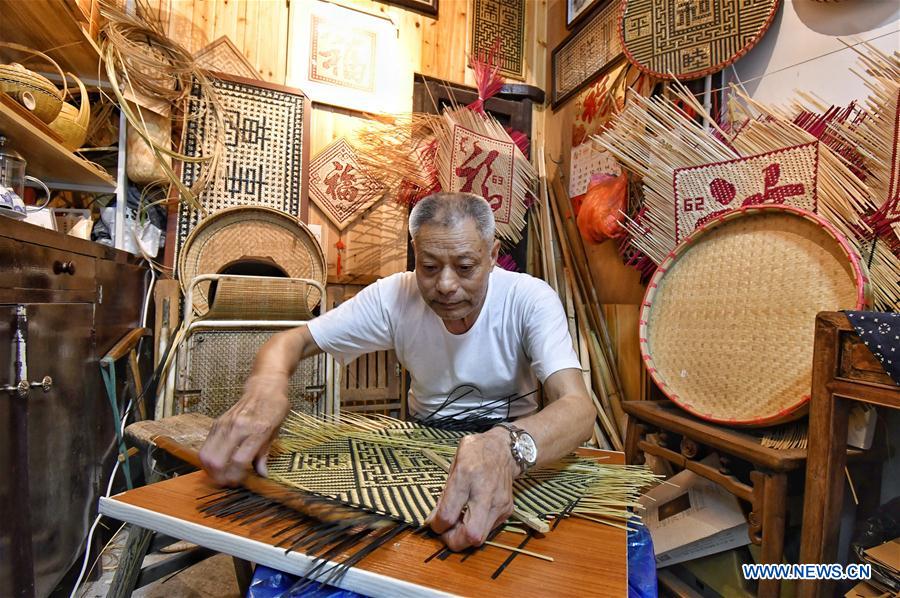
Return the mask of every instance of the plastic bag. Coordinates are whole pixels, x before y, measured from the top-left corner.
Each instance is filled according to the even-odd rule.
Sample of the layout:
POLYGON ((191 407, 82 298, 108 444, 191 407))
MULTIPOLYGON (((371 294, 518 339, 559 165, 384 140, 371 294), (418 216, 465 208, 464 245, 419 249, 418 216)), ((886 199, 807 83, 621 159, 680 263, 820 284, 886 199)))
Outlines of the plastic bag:
POLYGON ((577 224, 582 236, 586 241, 599 244, 608 239, 621 237, 625 232, 619 223, 621 216, 620 212, 625 212, 627 205, 627 175, 623 173, 618 176, 602 175, 593 177, 584 198, 577 216, 577 224))
POLYGON ((628 598, 656 598, 658 594, 656 570, 656 564, 651 536, 649 530, 643 524, 628 532, 627 537, 628 581, 628 598))

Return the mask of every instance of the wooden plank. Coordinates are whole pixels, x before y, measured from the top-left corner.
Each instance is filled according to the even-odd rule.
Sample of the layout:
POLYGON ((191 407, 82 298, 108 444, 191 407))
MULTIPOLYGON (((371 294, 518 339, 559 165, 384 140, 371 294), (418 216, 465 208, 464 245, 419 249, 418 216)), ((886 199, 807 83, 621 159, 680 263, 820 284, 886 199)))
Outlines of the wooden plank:
POLYGON ((112 192, 115 187, 115 182, 106 172, 90 164, 65 148, 29 120, 21 118, 19 111, 0 101, 0 130, 8 139, 8 146, 19 151, 28 163, 28 173, 42 180, 51 188, 66 188, 66 184, 92 187, 112 192))
MULTIPOLYGON (((488 547, 463 562, 457 554, 445 560, 434 559, 426 563, 425 559, 441 547, 438 539, 421 534, 406 533, 374 552, 337 583, 341 587, 374 596, 423 595, 476 595, 501 592, 508 595, 530 595, 553 579, 553 594, 557 596, 594 595, 599 587, 607 595, 625 595, 627 586, 625 535, 623 530, 574 518, 562 521, 556 530, 532 540, 528 549, 555 558, 553 563, 522 557, 517 557, 495 581, 490 576, 509 554, 506 550, 488 547)), ((273 530, 258 526, 243 526, 223 520, 203 517, 196 509, 197 497, 210 494, 216 490, 204 473, 198 472, 101 500, 100 511, 109 516, 149 528, 217 550, 293 573, 302 574, 309 568, 311 559, 298 553, 285 553, 284 548, 274 548, 273 530)), ((506 533, 496 538, 502 544, 518 544, 522 536, 506 533)), ((622 453, 607 453, 611 462, 622 463, 622 453)))

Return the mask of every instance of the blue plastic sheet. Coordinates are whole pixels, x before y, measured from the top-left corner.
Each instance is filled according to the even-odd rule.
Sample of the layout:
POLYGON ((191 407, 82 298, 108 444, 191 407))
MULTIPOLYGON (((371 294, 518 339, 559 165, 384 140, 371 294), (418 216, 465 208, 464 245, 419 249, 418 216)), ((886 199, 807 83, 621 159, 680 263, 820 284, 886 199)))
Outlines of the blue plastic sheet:
POLYGON ((656 567, 654 552, 651 536, 646 527, 639 525, 636 529, 628 532, 627 544, 628 564, 628 578, 629 598, 656 598, 658 594, 657 586, 656 567))

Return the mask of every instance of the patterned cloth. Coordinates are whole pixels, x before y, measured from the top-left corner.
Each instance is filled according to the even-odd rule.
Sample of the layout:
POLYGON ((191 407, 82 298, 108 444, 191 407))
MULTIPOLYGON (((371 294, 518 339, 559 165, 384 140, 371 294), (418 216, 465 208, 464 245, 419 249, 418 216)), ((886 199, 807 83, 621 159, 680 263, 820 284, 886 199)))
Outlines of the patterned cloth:
POLYGON ((876 358, 878 358, 888 375, 900 386, 900 314, 894 313, 859 311, 846 311, 846 315, 860 337, 876 358))

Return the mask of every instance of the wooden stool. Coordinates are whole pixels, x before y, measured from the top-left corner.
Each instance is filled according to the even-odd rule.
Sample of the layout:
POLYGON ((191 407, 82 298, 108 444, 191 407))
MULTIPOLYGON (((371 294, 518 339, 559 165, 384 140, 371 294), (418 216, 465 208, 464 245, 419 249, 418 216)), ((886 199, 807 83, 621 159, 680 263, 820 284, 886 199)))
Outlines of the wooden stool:
MULTIPOLYGON (((757 438, 748 433, 706 422, 692 416, 669 401, 627 401, 622 404, 628 417, 625 452, 627 464, 642 463, 644 454, 653 455, 681 468, 689 470, 717 484, 751 506, 748 523, 750 540, 761 548, 761 561, 765 564, 782 563, 787 515, 787 503, 788 473, 804 469, 807 455, 806 449, 776 449, 764 447, 757 438), (739 459, 752 465, 749 485, 732 475, 726 463, 717 468, 700 463, 702 447, 707 447, 719 453, 724 459, 739 459), (647 439, 646 435, 653 432, 682 436, 680 446, 676 449, 647 439)), ((759 580, 758 596, 779 596, 780 580, 759 580)), ((853 456, 862 452, 853 450, 847 453, 853 456)))
MULTIPOLYGON (((143 562, 146 556, 180 541, 175 538, 156 533, 150 530, 129 524, 127 540, 108 593, 107 598, 124 598, 130 596, 137 589, 216 554, 213 550, 196 546, 174 555, 160 562, 144 567, 143 562)), ((148 485, 164 479, 159 470, 167 467, 149 467, 152 438, 158 435, 166 435, 174 438, 181 443, 199 450, 214 420, 201 414, 190 413, 162 419, 157 421, 149 420, 130 424, 125 431, 125 439, 129 446, 137 447, 142 454, 145 467, 145 478, 148 485)), ((246 595, 252 575, 251 563, 234 557, 234 568, 241 595, 246 595)), ((174 459, 161 451, 160 459, 174 459)))

